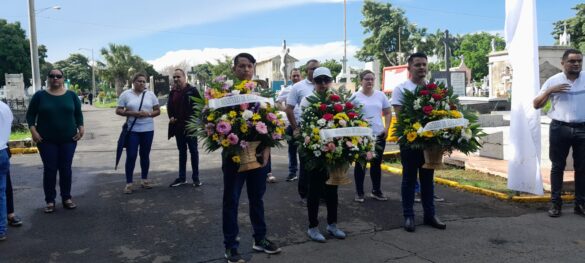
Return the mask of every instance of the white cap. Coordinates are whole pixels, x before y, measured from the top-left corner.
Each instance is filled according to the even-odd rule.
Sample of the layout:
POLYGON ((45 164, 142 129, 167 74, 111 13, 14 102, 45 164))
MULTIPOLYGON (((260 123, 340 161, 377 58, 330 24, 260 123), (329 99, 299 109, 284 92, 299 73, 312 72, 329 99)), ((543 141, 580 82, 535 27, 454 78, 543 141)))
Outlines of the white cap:
POLYGON ((313 73, 313 79, 314 79, 320 76, 326 76, 330 78, 332 78, 332 76, 330 70, 326 67, 320 67, 316 69, 315 69, 313 73))

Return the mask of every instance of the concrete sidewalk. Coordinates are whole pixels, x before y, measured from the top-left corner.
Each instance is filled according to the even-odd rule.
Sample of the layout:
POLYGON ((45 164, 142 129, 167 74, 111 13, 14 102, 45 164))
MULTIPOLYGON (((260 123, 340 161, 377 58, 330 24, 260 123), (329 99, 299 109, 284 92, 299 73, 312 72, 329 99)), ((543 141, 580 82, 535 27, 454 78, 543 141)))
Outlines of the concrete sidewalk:
MULTIPOLYGON (((103 110, 85 106, 86 135, 79 144, 74 160, 74 178, 72 194, 79 207, 73 211, 64 210, 59 203, 54 214, 43 214, 42 167, 40 157, 36 154, 13 156, 11 168, 15 193, 16 211, 24 220, 24 227, 8 229, 8 240, 0 242, 0 262, 224 262, 221 217, 222 182, 220 152, 206 153, 201 149, 200 172, 204 186, 196 188, 189 185, 169 189, 168 185, 177 175, 178 155, 173 141, 166 138, 167 116, 156 117, 156 128, 149 176, 156 185, 152 190, 139 189, 132 195, 121 194, 125 183, 123 170, 113 171, 115 143, 124 118, 113 114, 113 109, 103 110)), ((382 189, 390 199, 386 203, 368 199, 362 204, 353 202, 355 191, 353 185, 339 187, 339 226, 349 234, 347 240, 329 240, 324 244, 311 242, 306 235, 308 222, 305 208, 299 205, 296 183, 284 182, 288 167, 286 148, 273 150, 273 172, 280 182, 268 185, 265 197, 265 215, 268 227, 268 237, 282 246, 283 251, 280 255, 270 256, 251 252, 252 236, 248 213, 247 195, 244 189, 240 203, 239 216, 241 241, 240 252, 252 258, 252 262, 537 262, 581 262, 585 254, 585 218, 572 214, 572 205, 566 205, 564 217, 553 219, 546 216, 547 204, 521 204, 505 202, 437 185, 436 192, 447 200, 437 204, 437 213, 447 224, 447 230, 441 231, 422 225, 422 207, 415 205, 417 228, 415 234, 402 231, 402 212, 400 200, 400 176, 385 173, 382 179, 382 189)), ((321 207, 320 219, 325 222, 325 207, 321 207)), ((371 184, 366 177, 365 190, 371 191, 371 184)), ((137 164, 135 179, 139 176, 139 168, 137 164)), ((323 222, 320 227, 325 230, 323 222)))

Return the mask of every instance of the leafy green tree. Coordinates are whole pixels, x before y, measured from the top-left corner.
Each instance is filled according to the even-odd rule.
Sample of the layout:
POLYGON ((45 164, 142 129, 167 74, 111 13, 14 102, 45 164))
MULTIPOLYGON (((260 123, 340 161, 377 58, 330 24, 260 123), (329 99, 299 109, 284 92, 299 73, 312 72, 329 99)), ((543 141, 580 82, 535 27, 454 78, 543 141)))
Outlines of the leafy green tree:
POLYGON ((216 63, 213 63, 207 62, 208 66, 211 70, 211 76, 214 77, 220 76, 224 75, 229 79, 235 80, 235 76, 233 72, 232 65, 232 58, 228 56, 225 56, 223 60, 217 59, 216 58, 216 63))
POLYGON ((463 35, 462 38, 459 50, 456 50, 455 55, 458 57, 464 56, 465 63, 472 71, 472 78, 478 81, 488 74, 488 59, 487 55, 491 52, 491 42, 495 37, 496 50, 503 50, 505 47, 505 42, 503 38, 498 36, 495 36, 485 32, 463 35))
POLYGON ((126 45, 119 45, 110 43, 107 48, 102 48, 100 52, 106 63, 105 69, 99 71, 104 79, 114 84, 115 90, 118 95, 121 93, 124 86, 129 81, 133 74, 140 72, 144 72, 149 75, 157 76, 158 72, 149 64, 140 57, 133 54, 131 48, 126 45))
POLYGON ((61 69, 64 73, 66 78, 69 79, 72 85, 76 85, 83 91, 90 90, 92 86, 92 75, 91 66, 89 63, 89 59, 83 55, 78 53, 75 53, 70 55, 67 59, 56 62, 54 64, 55 67, 61 69))
POLYGON ((424 30, 417 29, 416 25, 409 23, 402 9, 393 7, 391 3, 380 3, 368 0, 364 2, 362 12, 364 19, 360 22, 364 29, 364 33, 371 35, 364 40, 363 47, 356 53, 356 57, 362 61, 371 61, 375 59, 380 60, 382 66, 386 66, 403 64, 405 57, 415 48, 415 42, 410 40, 410 36, 413 35, 413 41, 417 37, 424 35, 424 30))
POLYGON ((551 33, 558 43, 559 39, 559 35, 563 33, 565 21, 567 26, 567 31, 571 36, 571 46, 585 52, 585 3, 578 4, 572 9, 576 11, 576 16, 568 19, 558 21, 553 23, 554 27, 553 32, 551 33))
POLYGON ((194 73, 195 77, 199 84, 200 85, 205 85, 211 81, 212 75, 212 65, 208 63, 203 63, 205 64, 200 64, 195 66, 191 69, 194 73))
POLYGON ((334 59, 328 59, 324 62, 320 64, 323 67, 327 67, 331 72, 333 78, 337 78, 335 77, 341 72, 342 68, 342 64, 334 59))

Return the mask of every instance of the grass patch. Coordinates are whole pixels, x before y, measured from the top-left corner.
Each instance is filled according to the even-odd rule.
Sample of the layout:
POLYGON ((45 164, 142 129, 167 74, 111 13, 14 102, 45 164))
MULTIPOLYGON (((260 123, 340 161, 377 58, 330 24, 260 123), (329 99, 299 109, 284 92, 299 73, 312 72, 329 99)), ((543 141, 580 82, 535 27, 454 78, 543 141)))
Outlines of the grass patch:
POLYGON ((95 101, 94 106, 97 108, 116 108, 117 106, 117 102, 115 99, 114 101, 103 103, 99 101, 95 101))
MULTIPOLYGON (((516 195, 516 192, 508 189, 507 184, 507 179, 497 176, 471 170, 467 170, 452 166, 447 166, 447 168, 443 170, 435 170, 435 177, 436 177, 457 182, 462 185, 472 186, 490 190, 510 195, 516 195)), ((400 160, 384 162, 386 165, 397 168, 402 168, 400 160)))
POLYGON ((18 130, 11 133, 9 139, 10 141, 21 140, 32 137, 30 132, 27 128, 26 130, 18 130))

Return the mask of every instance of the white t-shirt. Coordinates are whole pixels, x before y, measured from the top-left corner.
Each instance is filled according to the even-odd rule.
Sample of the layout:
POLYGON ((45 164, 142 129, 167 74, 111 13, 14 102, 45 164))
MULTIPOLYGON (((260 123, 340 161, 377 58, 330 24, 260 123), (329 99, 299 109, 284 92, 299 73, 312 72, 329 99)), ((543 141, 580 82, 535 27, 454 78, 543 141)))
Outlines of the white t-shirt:
POLYGON ((571 88, 566 92, 551 93, 549 98, 551 101, 551 108, 547 114, 551 119, 564 122, 573 123, 585 122, 585 71, 582 71, 579 76, 574 82, 567 79, 565 74, 561 72, 549 78, 542 86, 539 95, 544 93, 548 89, 556 85, 566 83, 570 84, 571 88))
POLYGON ((277 97, 276 102, 285 102, 285 104, 289 93, 292 88, 292 85, 290 85, 282 88, 277 97))
POLYGON ((405 89, 411 91, 411 92, 415 90, 417 86, 417 84, 416 84, 409 79, 395 87, 392 93, 391 101, 391 105, 395 105, 400 106, 402 105, 403 94, 405 89))
POLYGON ((299 122, 302 111, 297 105, 300 105, 301 101, 306 97, 312 95, 314 90, 314 84, 306 79, 300 81, 293 85, 287 97, 286 102, 287 105, 295 106, 294 113, 296 122, 299 122))
POLYGON ((364 117, 367 118, 371 125, 372 130, 374 135, 377 136, 384 132, 385 129, 384 124, 382 121, 382 111, 391 107, 389 102, 384 93, 376 89, 371 96, 367 96, 361 91, 354 93, 351 98, 353 99, 354 104, 359 105, 363 105, 362 112, 364 117))
MULTIPOLYGON (((118 107, 123 107, 130 111, 138 111, 140 105, 142 94, 136 94, 132 89, 128 89, 121 94, 118 100, 118 107)), ((141 118, 138 118, 132 130, 134 132, 141 132, 154 131, 154 123, 152 117, 145 117, 141 118)), ((144 99, 141 109, 140 111, 153 112, 153 107, 160 105, 156 96, 153 92, 147 90, 144 99)), ((136 117, 128 117, 128 126, 129 128, 136 117)))
POLYGON ((6 145, 8 141, 10 136, 13 119, 13 115, 8 105, 1 101, 0 102, 0 150, 4 150, 8 147, 6 145))

